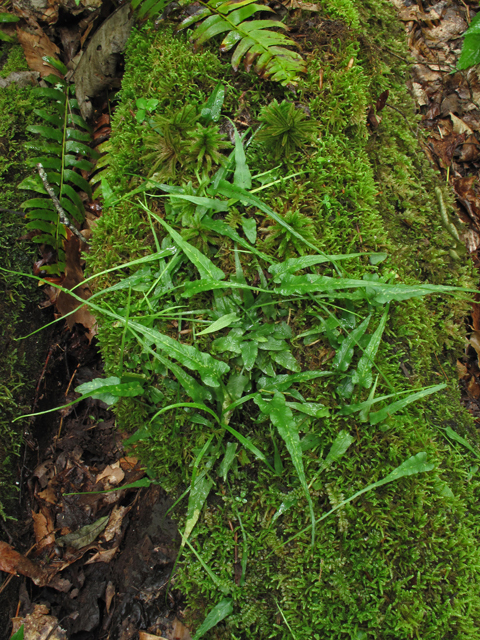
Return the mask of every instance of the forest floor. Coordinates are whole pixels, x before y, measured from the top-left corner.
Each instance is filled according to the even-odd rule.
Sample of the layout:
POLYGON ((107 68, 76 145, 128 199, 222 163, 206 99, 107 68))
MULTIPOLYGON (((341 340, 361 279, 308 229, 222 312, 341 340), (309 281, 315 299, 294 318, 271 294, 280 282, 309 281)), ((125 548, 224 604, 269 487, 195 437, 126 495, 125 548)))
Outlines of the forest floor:
MULTIPOLYGON (((475 2, 365 2, 330 0, 316 4, 296 2, 271 6, 284 18, 308 65, 295 92, 243 70, 233 73, 229 59, 212 43, 194 51, 185 34, 175 32, 180 16, 133 26, 114 80, 89 103, 76 82, 79 105, 92 128, 90 147, 103 154, 94 169, 77 172, 94 187, 80 192, 86 216, 81 228, 88 245, 68 231, 61 252, 40 241, 33 217, 25 231, 18 182, 34 175, 20 141, 35 141, 36 108, 48 108, 48 95, 33 99, 31 81, 1 88, 2 185, 5 193, 1 245, 8 257, 5 268, 44 277, 41 295, 36 282, 6 272, 1 347, 4 355, 1 376, 2 499, 0 617, 5 639, 24 625, 25 638, 141 640, 205 638, 475 639, 480 619, 479 491, 480 307, 461 291, 451 296, 441 286, 477 290, 480 240, 480 79, 476 70, 456 72, 464 32, 475 13, 475 2), (249 137, 261 122, 271 128, 273 100, 302 115, 304 139, 290 152, 249 137), (212 95, 222 110, 210 122, 202 110, 213 108, 212 95), (14 341, 57 319, 61 321, 21 342, 14 341), (221 190, 213 176, 226 164, 221 190), (75 288, 90 310, 67 292, 75 288), (312 286, 332 287, 322 298, 312 286), (179 142, 167 147, 165 131, 179 142), (12 423, 21 414, 39 414, 12 423)), ((92 14, 29 15, 45 32, 42 46, 3 44, 0 74, 43 72, 41 54, 58 55, 68 67, 79 49, 106 47, 114 38, 93 41, 113 9, 105 3, 92 14)), ((129 28, 122 17, 116 28, 125 41, 129 28)))

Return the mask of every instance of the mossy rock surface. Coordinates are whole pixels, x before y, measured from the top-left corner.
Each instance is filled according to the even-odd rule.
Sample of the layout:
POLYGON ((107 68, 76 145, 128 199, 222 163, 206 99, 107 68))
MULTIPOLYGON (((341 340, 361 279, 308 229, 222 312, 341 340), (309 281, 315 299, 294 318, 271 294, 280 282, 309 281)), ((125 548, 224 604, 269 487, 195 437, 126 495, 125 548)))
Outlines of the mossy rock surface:
MULTIPOLYGON (((0 321, 0 515, 14 517, 18 515, 17 505, 15 501, 18 489, 15 484, 16 474, 20 464, 19 457, 26 421, 13 422, 13 420, 30 409, 45 347, 44 334, 37 335, 27 340, 18 340, 41 326, 42 320, 37 309, 42 295, 35 282, 11 273, 1 272, 0 321)), ((28 153, 23 146, 27 138, 26 127, 35 121, 34 108, 42 106, 33 96, 31 87, 19 87, 14 83, 0 90, 0 186, 2 194, 0 237, 0 246, 3 268, 29 274, 36 255, 36 249, 24 238, 26 232, 19 205, 25 199, 23 194, 15 187, 31 171, 26 164, 28 153)), ((28 69, 21 46, 2 43, 0 51, 1 76, 5 77, 14 71, 22 71, 28 69)))
MULTIPOLYGON (((355 437, 344 458, 324 471, 311 488, 316 518, 369 484, 382 478, 409 457, 425 450, 436 469, 366 493, 319 524, 313 552, 308 531, 287 544, 283 543, 309 525, 308 506, 286 449, 248 405, 231 423, 272 459, 278 447, 283 471, 275 476, 247 450, 241 451, 226 483, 213 472, 215 483, 190 540, 177 568, 175 585, 187 598, 187 620, 195 629, 228 590, 234 602, 234 614, 205 635, 209 638, 383 639, 464 640, 477 638, 480 619, 480 558, 477 539, 480 524, 478 468, 468 451, 445 439, 448 426, 477 446, 479 439, 474 423, 461 407, 454 365, 463 345, 462 323, 469 304, 460 297, 433 296, 393 304, 377 359, 383 376, 378 388, 402 391, 446 381, 448 388, 377 425, 337 415, 342 400, 338 379, 323 378, 298 387, 307 401, 320 401, 330 409, 329 416, 309 422, 308 432, 318 438, 315 448, 304 453, 303 462, 308 481, 317 477, 321 463, 341 428, 355 437), (236 584, 235 553, 241 558, 248 554, 244 586, 236 584), (295 497, 294 503, 280 518, 273 517, 282 503, 295 497), (216 582, 206 571, 198 555, 217 577, 216 582)), ((239 123, 257 124, 260 111, 274 99, 286 99, 307 109, 319 132, 307 148, 280 163, 277 178, 303 172, 260 192, 262 199, 284 217, 299 213, 300 226, 326 254, 385 252, 389 258, 375 266, 365 257, 347 264, 349 278, 393 274, 399 282, 474 286, 473 269, 467 260, 454 261, 450 256, 451 239, 442 225, 434 192, 439 179, 422 152, 413 104, 405 88, 409 68, 403 30, 389 2, 327 1, 318 15, 299 11, 290 18, 304 29, 303 53, 309 68, 294 94, 242 71, 235 74, 212 45, 194 53, 185 35, 177 35, 173 24, 147 25, 133 32, 128 45, 120 105, 114 113, 107 178, 120 196, 142 183, 150 170, 143 141, 149 125, 136 120, 137 98, 158 99, 157 114, 170 118, 186 104, 202 105, 220 81, 227 87, 222 114, 239 123), (372 130, 366 122, 367 110, 387 88, 390 93, 378 127, 372 130)), ((175 408, 159 423, 153 437, 138 446, 152 473, 174 497, 189 486, 193 463, 210 435, 209 427, 191 420, 191 413, 175 408)), ((88 259, 90 270, 95 273, 151 252, 166 237, 161 225, 151 224, 141 207, 126 201, 106 210, 97 227, 88 259)), ((116 375, 121 357, 124 368, 144 373, 159 392, 147 401, 124 400, 117 410, 120 425, 129 430, 139 429, 154 410, 186 399, 174 379, 153 370, 132 338, 120 357, 123 327, 105 317, 101 321, 100 342, 108 371, 116 375)), ((299 247, 256 213, 260 250, 279 258, 297 256, 299 247)), ((189 236, 206 247, 212 260, 229 274, 235 270, 232 241, 189 236)), ((294 352, 303 369, 327 368, 329 347, 325 340, 311 347, 298 340, 294 352)), ((307 305, 292 303, 277 308, 277 320, 288 320, 296 335, 311 327, 307 305)), ((253 142, 246 155, 253 176, 273 168, 268 151, 253 142)), ((124 311, 143 299, 141 287, 112 294, 109 307, 124 311)), ((193 167, 181 167, 171 184, 197 180, 193 167)), ((164 217, 163 198, 146 198, 153 210, 164 217)), ((247 257, 240 258, 248 281, 256 271, 247 257)), ((185 523, 186 505, 181 501, 174 512, 180 523, 185 523)), ((184 264, 179 278, 196 278, 194 271, 184 264)), ((171 334, 172 325, 160 319, 155 327, 171 334)), ((117 274, 103 279, 98 288, 121 279, 117 274)), ((197 308, 210 303, 207 295, 191 303, 197 308)), ((211 344, 206 336, 196 345, 207 351, 211 344)), ((445 188, 447 207, 453 202, 445 188)))

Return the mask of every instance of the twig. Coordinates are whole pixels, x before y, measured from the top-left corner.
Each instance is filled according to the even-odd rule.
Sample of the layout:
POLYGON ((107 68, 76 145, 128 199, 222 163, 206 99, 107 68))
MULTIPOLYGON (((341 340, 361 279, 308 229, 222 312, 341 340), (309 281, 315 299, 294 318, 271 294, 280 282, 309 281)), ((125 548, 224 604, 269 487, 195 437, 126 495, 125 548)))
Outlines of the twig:
POLYGON ((60 222, 66 226, 80 239, 84 242, 88 244, 88 242, 84 235, 74 227, 67 217, 56 195, 48 181, 47 175, 41 163, 38 163, 37 166, 38 172, 45 188, 52 201, 59 216, 60 222))

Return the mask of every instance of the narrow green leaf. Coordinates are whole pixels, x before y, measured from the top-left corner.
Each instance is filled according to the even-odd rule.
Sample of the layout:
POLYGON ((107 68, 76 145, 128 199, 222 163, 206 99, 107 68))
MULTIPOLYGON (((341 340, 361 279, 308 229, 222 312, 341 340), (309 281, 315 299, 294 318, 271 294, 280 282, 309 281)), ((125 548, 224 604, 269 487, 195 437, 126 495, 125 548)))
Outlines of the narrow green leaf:
POLYGON ((246 161, 246 158, 242 140, 237 131, 236 127, 234 127, 235 141, 235 162, 234 185, 243 189, 251 189, 251 174, 246 161))
POLYGON ((35 87, 33 90, 34 95, 51 99, 64 103, 66 98, 64 92, 59 90, 48 87, 35 87))
MULTIPOLYGON (((187 539, 186 544, 192 552, 196 557, 207 574, 212 581, 212 582, 224 595, 228 595, 231 591, 228 584, 226 584, 219 579, 218 577, 207 564, 206 564, 201 556, 187 539)), ((178 555, 177 560, 178 562, 178 555)))
POLYGON ((206 197, 186 195, 187 194, 171 194, 170 199, 173 203, 179 200, 184 200, 212 210, 216 212, 224 212, 228 211, 228 205, 227 201, 223 201, 206 197))
POLYGON ((333 372, 329 371, 306 371, 295 374, 285 374, 279 375, 273 378, 269 378, 263 377, 258 380, 257 387, 259 390, 263 389, 266 391, 279 391, 283 392, 288 390, 294 383, 299 383, 306 382, 313 379, 321 377, 325 377, 333 375, 333 372))
POLYGON ((391 404, 376 412, 370 414, 370 424, 373 425, 377 424, 388 418, 392 414, 404 408, 408 405, 427 396, 446 388, 446 384, 442 383, 433 387, 428 388, 408 396, 391 404))
POLYGON ((219 120, 224 100, 225 92, 225 88, 222 83, 218 83, 202 109, 201 114, 201 122, 206 125, 211 122, 216 122, 219 120))
POLYGON ((213 485, 213 480, 212 480, 206 476, 199 476, 196 480, 190 493, 187 511, 187 519, 184 532, 182 538, 182 546, 184 546, 197 522, 204 504, 213 485))
POLYGON ((46 62, 51 66, 57 70, 64 76, 68 73, 68 69, 67 68, 62 62, 51 56, 44 56, 43 55, 42 60, 46 62))
POLYGON ((305 402, 301 403, 295 402, 286 402, 287 406, 300 412, 312 417, 319 418, 324 417, 329 414, 329 409, 319 403, 305 402))
MULTIPOLYGON (((399 479, 403 477, 427 472, 433 470, 435 465, 427 461, 427 454, 423 451, 408 459, 383 479, 377 482, 370 484, 366 487, 340 503, 316 520, 317 525, 336 511, 365 493, 378 487, 399 479)), ((288 544, 296 538, 305 533, 311 528, 311 524, 304 529, 285 541, 282 546, 288 544)))
POLYGON ((92 194, 91 187, 89 183, 80 175, 74 171, 70 169, 64 169, 64 180, 68 181, 72 183, 81 190, 83 191, 91 198, 92 194))
POLYGON ((361 253, 356 253, 352 254, 328 255, 312 255, 288 259, 281 263, 274 264, 269 267, 268 270, 274 277, 274 282, 280 283, 285 275, 294 273, 297 271, 312 267, 313 266, 327 262, 334 261, 338 261, 362 257, 369 254, 361 253))
POLYGON ((216 387, 220 386, 220 378, 231 369, 227 364, 214 358, 209 354, 201 351, 192 346, 184 344, 168 336, 163 334, 152 328, 146 327, 138 323, 131 321, 129 326, 138 333, 148 339, 169 356, 184 366, 192 370, 198 371, 203 381, 207 386, 216 387))
POLYGON ((226 446, 226 452, 218 471, 220 477, 222 477, 223 481, 226 482, 228 472, 235 457, 236 452, 237 448, 237 443, 228 442, 226 446))
POLYGON ((332 366, 343 372, 348 370, 354 354, 354 348, 367 329, 371 318, 371 314, 356 328, 349 333, 344 339, 339 348, 332 362, 332 366))
POLYGON ((470 292, 470 289, 438 285, 404 285, 398 284, 392 285, 377 281, 370 281, 341 278, 334 278, 312 274, 300 276, 286 275, 275 291, 280 295, 289 296, 295 294, 301 294, 321 292, 327 293, 347 289, 360 289, 365 288, 374 289, 377 295, 375 299, 380 305, 393 301, 400 301, 437 293, 442 294, 458 291, 470 292))
POLYGON ((480 453, 473 448, 467 440, 454 431, 451 427, 447 427, 445 431, 447 436, 461 444, 477 457, 480 458, 480 453))
POLYGON ((372 369, 385 327, 389 311, 388 306, 382 317, 377 328, 371 337, 369 342, 362 355, 353 376, 353 381, 361 386, 365 388, 370 388, 373 383, 373 378, 372 369))
POLYGON ((248 240, 253 244, 256 242, 257 234, 257 226, 255 218, 243 218, 242 224, 242 228, 248 240))
POLYGON ((233 602, 231 598, 225 598, 217 604, 209 613, 204 621, 198 629, 193 639, 194 640, 198 640, 205 635, 208 631, 214 627, 220 622, 233 613, 233 602))
POLYGON ((223 280, 225 276, 224 272, 213 264, 209 258, 208 258, 197 249, 184 240, 180 234, 179 234, 172 228, 161 218, 154 213, 150 212, 153 217, 166 229, 175 242, 185 254, 190 261, 195 265, 199 272, 201 278, 217 280, 223 280))
MULTIPOLYGON (((265 456, 251 441, 229 425, 223 423, 222 426, 239 440, 240 443, 247 449, 258 459, 265 463, 272 471, 274 471, 271 466, 268 462, 265 456)), ((232 408, 228 406, 227 411, 232 408)), ((251 394, 255 396, 256 398, 256 394, 251 394)))
MULTIPOLYGON (((273 259, 269 256, 258 250, 247 242, 233 229, 223 221, 205 217, 202 221, 202 226, 214 231, 219 234, 228 237, 241 246, 247 249, 267 262, 271 263, 273 259)), ((243 228, 245 234, 250 241, 252 241, 253 235, 253 229, 255 226, 255 240, 256 238, 256 224, 254 219, 248 219, 244 219, 243 228), (246 227, 251 236, 249 236, 246 230, 246 227), (249 221, 253 220, 253 224, 249 221)))
POLYGON ((10 640, 24 640, 24 624, 22 624, 18 630, 11 636, 10 640))
POLYGON ((46 198, 33 198, 24 202, 20 205, 23 209, 32 208, 41 208, 53 210, 53 204, 51 200, 46 198))
POLYGON ((347 431, 341 430, 338 434, 328 454, 323 463, 323 469, 338 461, 345 453, 349 447, 355 440, 347 431))
POLYGON ((214 322, 208 327, 195 335, 199 336, 204 335, 218 331, 230 326, 239 320, 240 320, 236 313, 231 313, 223 316, 214 322))
POLYGON ((9 23, 18 22, 20 18, 17 16, 9 13, 3 12, 1 13, 0 14, 0 23, 9 23))
POLYGON ((34 113, 48 122, 58 128, 63 128, 63 119, 57 115, 51 113, 43 109, 34 109, 34 113))
POLYGON ((32 133, 38 134, 48 139, 52 139, 59 143, 63 143, 63 136, 62 132, 58 129, 41 125, 28 125, 27 130, 32 133))
POLYGON ((279 434, 283 439, 290 454, 291 458, 309 505, 312 524, 312 548, 315 541, 315 519, 312 500, 308 488, 305 475, 302 458, 302 451, 297 427, 291 410, 286 404, 285 397, 280 392, 275 392, 273 399, 269 402, 263 401, 259 395, 255 400, 261 411, 269 416, 273 424, 277 429, 279 434))

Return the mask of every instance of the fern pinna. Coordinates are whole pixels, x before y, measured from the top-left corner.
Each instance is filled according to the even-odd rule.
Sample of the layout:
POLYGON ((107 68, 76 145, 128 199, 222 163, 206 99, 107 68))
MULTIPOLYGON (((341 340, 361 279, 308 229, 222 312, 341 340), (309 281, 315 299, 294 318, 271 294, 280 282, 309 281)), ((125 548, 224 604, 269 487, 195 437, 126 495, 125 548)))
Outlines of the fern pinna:
MULTIPOLYGON (((92 171, 94 165, 85 158, 95 156, 95 152, 87 145, 92 139, 91 129, 79 114, 77 100, 69 95, 74 95, 74 85, 67 86, 66 81, 56 75, 51 75, 44 78, 51 86, 34 88, 35 95, 50 101, 50 109, 35 109, 36 115, 48 124, 42 125, 30 125, 27 130, 40 136, 42 140, 27 143, 26 147, 42 155, 27 160, 30 166, 35 167, 40 163, 46 171, 48 182, 52 188, 70 222, 80 224, 85 218, 82 199, 76 189, 81 190, 91 197, 91 186, 76 170, 92 171)), ((26 210, 27 228, 42 232, 31 239, 35 242, 51 246, 56 251, 57 263, 41 267, 46 273, 61 273, 65 267, 65 254, 63 248, 63 241, 66 236, 66 231, 52 200, 48 194, 39 174, 25 178, 17 187, 36 192, 41 196, 26 200, 21 206, 26 210)), ((63 64, 48 57, 48 62, 63 73, 67 71, 63 64)))
POLYGON ((221 33, 228 32, 220 46, 220 52, 229 51, 236 45, 231 61, 233 69, 237 70, 243 58, 246 70, 249 71, 256 60, 255 71, 261 76, 286 85, 295 85, 298 79, 298 74, 305 71, 305 63, 300 54, 287 48, 297 46, 293 40, 280 32, 270 30, 274 28, 287 29, 286 25, 277 20, 247 20, 258 12, 274 12, 267 5, 255 4, 255 0, 245 0, 235 1, 211 0, 207 3, 200 2, 203 7, 195 14, 187 18, 180 24, 179 29, 184 29, 199 22, 192 36, 196 48, 221 33))

